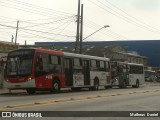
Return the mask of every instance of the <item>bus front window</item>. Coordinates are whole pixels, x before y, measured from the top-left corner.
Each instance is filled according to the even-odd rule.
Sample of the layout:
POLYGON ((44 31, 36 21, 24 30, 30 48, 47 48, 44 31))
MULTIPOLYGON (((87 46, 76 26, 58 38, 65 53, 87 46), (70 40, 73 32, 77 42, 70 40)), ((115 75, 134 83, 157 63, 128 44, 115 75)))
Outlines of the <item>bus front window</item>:
POLYGON ((20 55, 18 56, 9 56, 7 62, 7 76, 20 76, 27 75, 31 74, 32 68, 32 60, 31 56, 28 56, 20 55))

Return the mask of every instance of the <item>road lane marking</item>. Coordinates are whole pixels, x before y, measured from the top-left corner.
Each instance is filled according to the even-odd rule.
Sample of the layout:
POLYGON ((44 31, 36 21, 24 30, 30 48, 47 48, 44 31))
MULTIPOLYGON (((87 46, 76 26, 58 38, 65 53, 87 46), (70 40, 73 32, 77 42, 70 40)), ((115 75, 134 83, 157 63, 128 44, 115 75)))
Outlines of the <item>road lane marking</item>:
POLYGON ((147 93, 156 92, 160 92, 160 90, 154 90, 148 91, 148 90, 146 91, 139 91, 135 92, 119 93, 107 95, 104 94, 95 96, 86 96, 71 98, 64 99, 44 101, 36 102, 32 103, 20 104, 16 105, 12 105, 4 106, 0 107, 0 111, 8 110, 18 108, 34 107, 39 106, 54 104, 59 104, 61 103, 72 102, 85 100, 96 99, 100 98, 98 99, 109 97, 123 96, 126 95, 133 95, 139 93, 145 94, 147 93))

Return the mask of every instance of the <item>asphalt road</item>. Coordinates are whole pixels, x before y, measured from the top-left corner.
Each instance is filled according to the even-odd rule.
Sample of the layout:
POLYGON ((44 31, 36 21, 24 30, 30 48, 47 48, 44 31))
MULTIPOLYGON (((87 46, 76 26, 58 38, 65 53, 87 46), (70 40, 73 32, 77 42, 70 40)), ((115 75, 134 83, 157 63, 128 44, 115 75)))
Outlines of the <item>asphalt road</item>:
MULTIPOLYGON (((25 92, 3 93, 0 94, 0 111, 52 111, 72 111, 74 115, 79 113, 78 112, 74 113, 76 111, 83 111, 81 112, 88 111, 160 111, 160 86, 142 86, 144 87, 136 88, 131 88, 121 89, 117 88, 111 89, 104 90, 106 89, 101 89, 98 91, 89 91, 84 89, 84 90, 76 92, 72 92, 69 90, 64 90, 60 93, 52 94, 48 92, 40 92, 34 95, 29 95, 25 92)), ((136 119, 136 120, 140 119, 144 120, 149 119, 147 120, 153 119, 153 120, 157 119, 158 120, 160 116, 160 113, 158 119, 157 117, 103 117, 103 115, 107 113, 105 113, 101 116, 99 117, 95 117, 99 113, 89 112, 88 112, 86 116, 89 115, 89 117, 76 117, 76 120, 82 119, 85 120, 91 119, 89 120, 102 119, 112 119, 117 120, 124 119, 122 120, 129 119, 136 119), (94 114, 93 116, 91 115, 94 114)), ((71 117, 55 117, 40 118, 42 119, 64 119, 75 119, 75 118, 71 116, 71 117)), ((66 113, 62 114, 62 112, 60 112, 60 116, 62 116, 69 113, 66 113)), ((118 113, 114 112, 113 113, 117 116, 118 113)), ((37 119, 35 118, 31 118, 35 120, 37 119)), ((24 120, 28 118, 23 118, 24 120)), ((53 117, 54 115, 53 114, 51 113, 53 117)), ((71 112, 68 114, 72 114, 71 112)), ((14 119, 17 120, 17 118, 14 119)), ((3 118, 6 119, 8 118, 3 118)))

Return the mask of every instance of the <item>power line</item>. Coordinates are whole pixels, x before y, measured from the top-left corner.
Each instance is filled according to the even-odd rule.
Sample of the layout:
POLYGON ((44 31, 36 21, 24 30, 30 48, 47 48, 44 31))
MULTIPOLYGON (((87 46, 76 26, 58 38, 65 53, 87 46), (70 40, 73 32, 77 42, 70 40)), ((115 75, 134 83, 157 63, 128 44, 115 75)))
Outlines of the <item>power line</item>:
POLYGON ((69 23, 58 33, 60 34, 71 24, 69 23))
POLYGON ((11 8, 20 10, 31 13, 39 15, 48 16, 54 16, 52 15, 57 16, 63 16, 61 15, 66 16, 70 16, 74 14, 71 14, 64 12, 57 11, 52 9, 46 8, 40 6, 34 5, 20 1, 16 0, 17 1, 13 0, 6 0, 4 3, 4 1, 2 2, 1 0, 0 5, 2 6, 11 8))
MULTIPOLYGON (((60 34, 53 33, 42 31, 31 29, 30 29, 19 27, 19 29, 21 29, 29 31, 42 33, 49 34, 57 35, 58 36, 63 36, 70 37, 74 37, 76 36, 72 36, 60 34)), ((8 27, 16 29, 14 28, 17 28, 13 26, 0 24, 0 26, 8 27)))
MULTIPOLYGON (((48 26, 48 27, 47 26, 45 28, 47 28, 47 30, 44 31, 50 31, 51 32, 51 31, 55 31, 56 30, 56 33, 60 33, 61 32, 64 31, 63 29, 60 28, 63 28, 63 26, 65 26, 66 24, 68 25, 68 24, 71 24, 73 21, 72 21, 69 19, 69 20, 63 23, 63 22, 57 26, 54 27, 51 27, 51 25, 48 26), (48 29, 48 28, 51 28, 51 29, 48 29), (57 31, 57 30, 59 30, 57 31), (59 32, 58 32, 59 31, 59 32)), ((43 28, 44 29, 44 27, 41 27, 36 29, 42 29, 43 28)), ((71 34, 71 32, 68 32, 67 35, 71 34)), ((66 32, 66 30, 65 31, 66 32)), ((65 34, 66 34, 66 33, 65 34)))
MULTIPOLYGON (((66 22, 66 23, 61 25, 61 28, 63 26, 65 27, 58 32, 59 34, 62 33, 71 24, 71 22, 66 22), (66 24, 66 25, 65 24, 66 24), (65 25, 65 26, 64 25, 65 25)), ((40 36, 40 35, 35 35, 36 34, 30 33, 25 31, 25 33, 29 33, 29 34, 35 35, 34 37, 36 37, 36 36, 40 36)), ((50 32, 51 30, 49 30, 50 32)), ((53 40, 54 38, 52 38, 53 40)), ((44 38, 44 37, 43 37, 44 38)), ((50 39, 50 38, 49 38, 50 39)))
MULTIPOLYGON (((102 33, 104 35, 110 36, 111 37, 117 39, 121 39, 121 40, 125 39, 128 40, 128 38, 124 36, 114 32, 108 29, 107 28, 106 32, 102 31, 99 32, 102 33), (106 34, 106 33, 107 33, 108 34, 106 34)), ((85 23, 84 24, 90 27, 91 28, 92 28, 96 29, 101 27, 101 26, 95 23, 94 22, 87 19, 85 19, 85 23)))
POLYGON ((40 26, 50 24, 51 24, 63 21, 71 18, 72 17, 74 17, 72 16, 70 17, 65 17, 58 20, 57 20, 50 22, 42 23, 34 25, 29 26, 25 26, 24 28, 31 27, 33 27, 37 26, 35 27, 40 26))
POLYGON ((160 31, 158 29, 152 26, 147 24, 144 22, 129 14, 115 5, 110 2, 106 0, 105 1, 112 6, 126 15, 138 22, 142 24, 147 26, 147 27, 160 31))
MULTIPOLYGON (((127 17, 124 15, 123 15, 120 13, 107 6, 107 5, 103 3, 98 0, 97 1, 99 2, 103 5, 109 9, 113 11, 124 18, 126 18, 122 20, 126 20, 125 19, 130 23, 133 24, 145 30, 156 33, 160 34, 160 32, 156 30, 155 29, 150 27, 143 24, 141 23, 143 22, 138 21, 138 22, 133 19, 137 19, 136 18, 132 19, 127 17), (139 24, 139 22, 140 22, 140 23, 139 24)), ((133 17, 132 16, 132 18, 133 18, 133 17)))
MULTIPOLYGON (((40 9, 34 8, 36 7, 31 7, 17 4, 15 4, 15 0, 13 3, 10 3, 6 1, 4 2, 5 1, 2 2, 1 0, 0 5, 2 6, 11 8, 15 9, 20 10, 34 14, 46 16, 50 16, 49 17, 53 16, 53 13, 55 14, 54 16, 56 16, 57 13, 56 14, 53 12, 55 11, 50 11, 50 12, 40 9)), ((57 15, 58 17, 60 14, 57 15)))
POLYGON ((90 0, 88 0, 88 1, 102 9, 115 16, 118 17, 127 22, 137 26, 138 27, 151 32, 155 33, 160 34, 160 32, 159 31, 155 31, 154 29, 147 27, 141 24, 134 21, 134 20, 127 17, 121 14, 107 6, 103 3, 97 0, 99 3, 111 10, 112 11, 110 11, 103 7, 90 0))
MULTIPOLYGON (((51 17, 42 19, 38 19, 26 20, 20 21, 25 23, 28 24, 38 24, 37 21, 45 21, 43 20, 47 21, 46 20, 48 21, 51 20, 55 19, 53 20, 57 19, 61 19, 65 17, 65 16, 61 16, 57 17, 58 16, 53 16, 51 17), (32 21, 36 21, 37 22, 32 22, 32 21)), ((66 15, 66 19, 68 17, 69 18, 73 16, 67 16, 66 15)), ((45 22, 43 22, 43 23, 44 23, 45 22)))
POLYGON ((76 36, 72 36, 60 34, 53 33, 42 31, 30 29, 22 28, 18 28, 21 29, 31 31, 36 32, 49 34, 53 34, 59 36, 74 37, 76 36))
POLYGON ((68 15, 72 15, 72 14, 65 12, 55 10, 47 8, 40 6, 31 4, 17 0, 16 1, 14 0, 6 0, 8 1, 12 1, 13 3, 17 3, 18 4, 27 6, 38 9, 45 11, 52 12, 53 13, 54 11, 54 13, 66 15, 67 14, 68 15))

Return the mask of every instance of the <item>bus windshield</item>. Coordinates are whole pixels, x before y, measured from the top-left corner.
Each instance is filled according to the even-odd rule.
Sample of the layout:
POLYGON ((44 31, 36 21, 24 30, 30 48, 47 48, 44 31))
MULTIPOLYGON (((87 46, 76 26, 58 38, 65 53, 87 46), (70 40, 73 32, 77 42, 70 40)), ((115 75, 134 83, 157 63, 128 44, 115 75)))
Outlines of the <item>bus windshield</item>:
POLYGON ((33 52, 31 51, 26 51, 22 50, 24 51, 16 51, 9 54, 8 53, 7 66, 7 76, 23 76, 31 74, 32 70, 32 64, 33 52))

